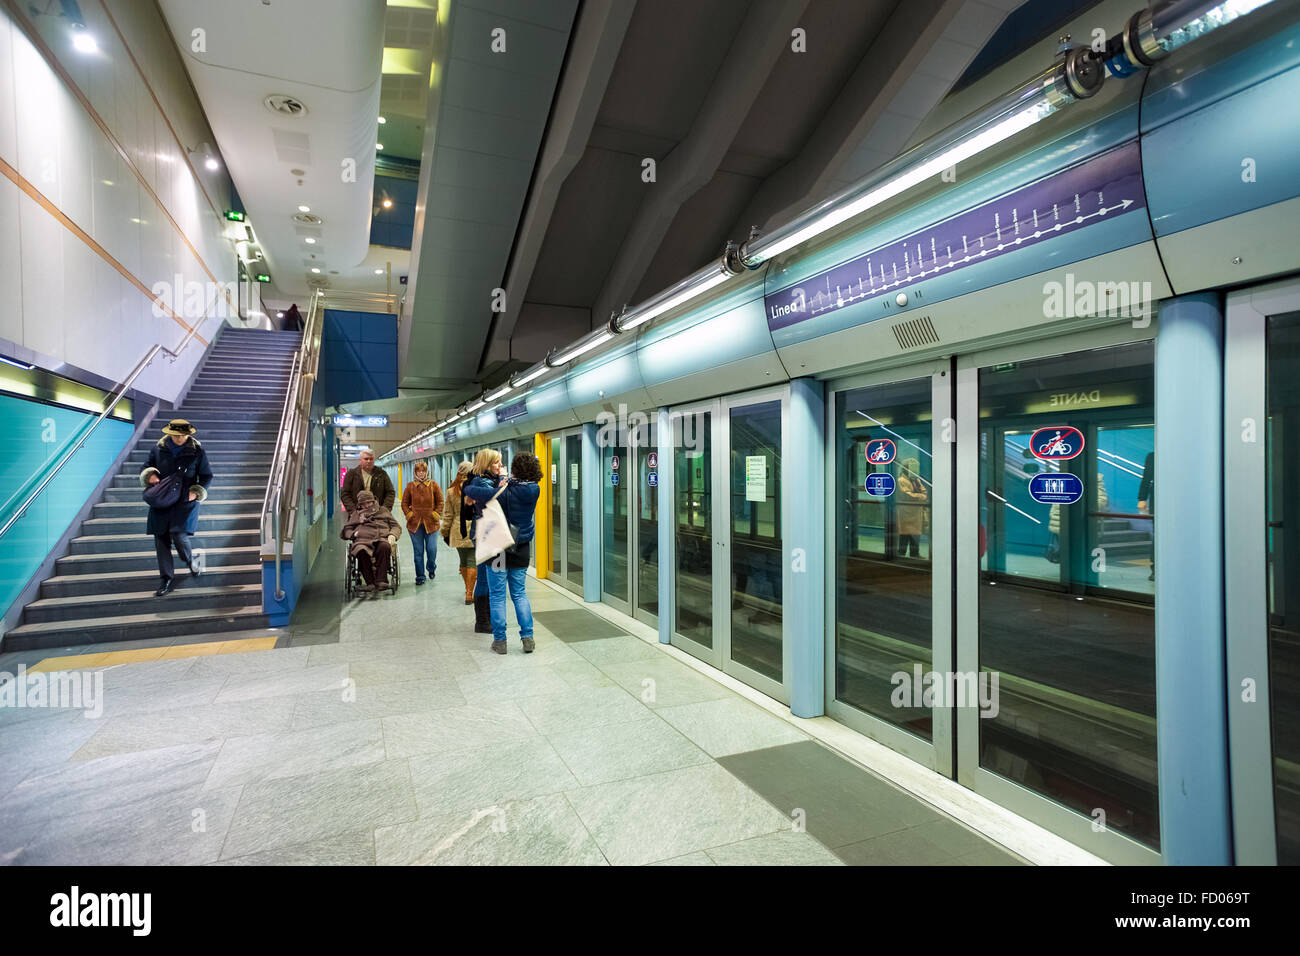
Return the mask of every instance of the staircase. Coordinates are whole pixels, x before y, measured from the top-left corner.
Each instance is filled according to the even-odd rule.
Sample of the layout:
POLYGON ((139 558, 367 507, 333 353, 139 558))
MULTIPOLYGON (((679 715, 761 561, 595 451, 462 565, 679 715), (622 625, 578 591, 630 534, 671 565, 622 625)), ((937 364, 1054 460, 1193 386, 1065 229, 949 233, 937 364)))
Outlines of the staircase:
POLYGON ((268 627, 262 608, 262 571, 260 561, 260 513, 293 359, 301 340, 301 333, 226 329, 207 356, 181 408, 160 412, 70 543, 69 553, 57 559, 54 574, 42 583, 37 600, 26 606, 21 623, 3 637, 5 651, 190 635, 268 627), (153 595, 160 581, 152 536, 145 533, 147 510, 137 478, 162 430, 171 418, 185 418, 193 424, 214 473, 207 500, 199 507, 198 532, 190 539, 196 555, 202 551, 203 574, 195 580, 178 560, 176 590, 159 599, 153 595))

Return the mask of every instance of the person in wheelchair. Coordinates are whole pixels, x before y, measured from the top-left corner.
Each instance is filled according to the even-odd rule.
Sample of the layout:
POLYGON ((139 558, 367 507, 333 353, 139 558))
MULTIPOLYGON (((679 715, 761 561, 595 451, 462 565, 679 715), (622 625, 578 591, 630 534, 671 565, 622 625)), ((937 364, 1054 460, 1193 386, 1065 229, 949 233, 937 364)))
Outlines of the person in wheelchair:
POLYGON ((356 509, 350 513, 339 537, 350 542, 349 554, 355 558, 366 584, 363 590, 370 591, 386 589, 388 572, 392 561, 392 550, 401 532, 401 526, 387 509, 380 506, 374 495, 367 491, 362 491, 356 495, 356 509))

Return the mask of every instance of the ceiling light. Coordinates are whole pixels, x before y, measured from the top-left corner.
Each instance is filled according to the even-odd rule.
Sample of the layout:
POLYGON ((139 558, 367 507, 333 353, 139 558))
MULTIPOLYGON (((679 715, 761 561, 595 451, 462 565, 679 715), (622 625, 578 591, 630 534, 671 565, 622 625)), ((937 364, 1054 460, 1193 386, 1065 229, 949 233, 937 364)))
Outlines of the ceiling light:
POLYGON ((373 270, 375 275, 382 275, 385 271, 381 268, 377 268, 373 270))
POLYGON ((315 244, 317 240, 313 237, 306 237, 304 241, 308 244, 315 244))
POLYGON ((386 118, 382 115, 378 117, 378 121, 381 125, 386 123, 386 118))
POLYGON ((547 361, 553 366, 559 366, 567 363, 613 338, 613 333, 608 329, 602 329, 598 334, 580 342, 566 351, 547 361))
POLYGON ((383 208, 391 208, 393 204, 393 200, 386 198, 382 202, 383 208))
POLYGON ((211 171, 215 171, 220 168, 220 164, 214 157, 208 156, 205 162, 206 168, 211 171))
POLYGON ((515 386, 520 387, 534 380, 544 374, 550 369, 544 364, 543 364, 519 378, 515 382, 515 386))
POLYGON ((83 30, 74 30, 72 39, 73 45, 76 50, 83 53, 93 53, 98 51, 97 44, 93 36, 89 33, 83 30))
POLYGON ((311 211, 309 206, 305 205, 299 205, 298 208, 299 212, 304 213, 308 213, 311 211))
POLYGON ((486 396, 486 402, 494 401, 511 391, 515 387, 508 383, 498 390, 486 396))
POLYGON ((312 267, 310 271, 314 274, 319 274, 321 271, 321 269, 317 267, 312 267))
POLYGON ((0 356, 0 362, 19 368, 26 371, 30 371, 34 369, 33 365, 25 363, 5 357, 0 356))
POLYGON ((385 146, 381 143, 376 143, 376 149, 379 150, 383 150, 385 146))
POLYGON ((633 328, 684 303, 730 278, 728 274, 715 267, 716 271, 712 275, 707 275, 701 280, 690 283, 688 287, 677 291, 669 289, 665 295, 650 300, 631 313, 619 319, 618 326, 621 331, 633 328))
POLYGON ((487 404, 485 400, 480 400, 466 409, 466 414, 471 413, 481 408, 487 404))
POLYGON ((277 314, 277 318, 283 318, 285 314, 283 311, 278 311, 277 314))

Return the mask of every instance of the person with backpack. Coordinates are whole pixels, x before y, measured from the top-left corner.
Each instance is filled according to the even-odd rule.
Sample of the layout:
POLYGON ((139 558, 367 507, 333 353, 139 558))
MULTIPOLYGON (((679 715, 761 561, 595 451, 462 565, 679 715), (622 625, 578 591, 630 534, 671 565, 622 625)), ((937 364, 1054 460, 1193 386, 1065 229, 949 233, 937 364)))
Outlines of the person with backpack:
POLYGON ((195 437, 196 429, 185 419, 173 419, 163 430, 163 436, 152 449, 139 478, 149 510, 146 531, 154 537, 161 583, 154 596, 161 597, 173 591, 175 575, 173 548, 190 570, 191 577, 198 577, 202 570, 195 562, 189 538, 197 532, 198 506, 207 496, 207 487, 213 479, 213 473, 205 451, 195 437))

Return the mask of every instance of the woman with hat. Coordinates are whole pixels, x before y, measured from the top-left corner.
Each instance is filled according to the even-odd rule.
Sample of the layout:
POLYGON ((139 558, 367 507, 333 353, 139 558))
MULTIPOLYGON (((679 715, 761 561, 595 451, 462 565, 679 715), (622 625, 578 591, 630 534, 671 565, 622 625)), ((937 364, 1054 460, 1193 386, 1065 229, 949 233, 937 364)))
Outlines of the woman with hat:
POLYGON ((154 596, 164 596, 173 589, 175 572, 172 551, 173 547, 195 578, 201 573, 194 563, 189 537, 197 531, 198 504, 207 497, 207 487, 214 477, 204 450, 195 437, 196 429, 185 419, 174 419, 163 430, 163 436, 151 450, 145 468, 140 474, 141 485, 146 488, 146 500, 150 505, 146 532, 153 535, 162 583, 154 596), (152 486, 167 484, 157 491, 152 486))

